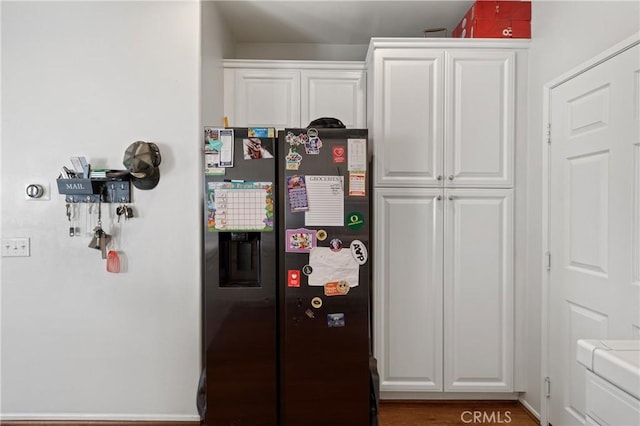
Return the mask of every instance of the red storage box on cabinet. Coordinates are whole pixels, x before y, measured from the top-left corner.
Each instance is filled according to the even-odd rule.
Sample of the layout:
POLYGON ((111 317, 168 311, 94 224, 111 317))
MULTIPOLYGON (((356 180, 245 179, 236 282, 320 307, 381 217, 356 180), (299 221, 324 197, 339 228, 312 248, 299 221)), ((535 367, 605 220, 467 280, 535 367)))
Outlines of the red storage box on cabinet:
POLYGON ((531 38, 531 1, 486 1, 478 0, 472 6, 460 22, 452 32, 452 37, 463 38, 531 38))

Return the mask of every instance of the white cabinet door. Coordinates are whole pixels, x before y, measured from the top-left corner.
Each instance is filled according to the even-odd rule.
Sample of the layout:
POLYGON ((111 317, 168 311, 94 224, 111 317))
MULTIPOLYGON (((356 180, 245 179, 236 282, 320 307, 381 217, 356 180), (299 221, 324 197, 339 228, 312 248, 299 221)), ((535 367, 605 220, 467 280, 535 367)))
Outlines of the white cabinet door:
POLYGON ((300 72, 294 71, 271 69, 232 69, 225 71, 225 113, 229 119, 230 126, 247 127, 274 127, 280 129, 287 127, 300 127, 300 72))
POLYGON ((320 70, 302 70, 301 75, 301 126, 307 126, 312 120, 323 117, 332 117, 340 119, 347 128, 365 128, 365 92, 366 88, 364 71, 320 70))
POLYGON ((446 53, 446 89, 445 102, 446 106, 445 170, 447 186, 454 187, 513 187, 514 151, 515 51, 503 51, 451 50, 446 53))
POLYGON ((442 391, 442 222, 442 190, 411 188, 406 189, 384 188, 375 190, 374 206, 376 219, 374 232, 376 248, 375 252, 374 299, 374 354, 379 361, 380 387, 382 391, 442 391))
POLYGON ((374 139, 374 177, 376 186, 440 186, 442 177, 443 101, 443 64, 444 52, 439 49, 380 49, 375 55, 373 66, 373 111, 372 120, 374 139))
POLYGON ((512 190, 496 189, 445 190, 444 287, 444 356, 445 362, 444 385, 445 391, 512 391, 513 347, 513 204, 512 190))

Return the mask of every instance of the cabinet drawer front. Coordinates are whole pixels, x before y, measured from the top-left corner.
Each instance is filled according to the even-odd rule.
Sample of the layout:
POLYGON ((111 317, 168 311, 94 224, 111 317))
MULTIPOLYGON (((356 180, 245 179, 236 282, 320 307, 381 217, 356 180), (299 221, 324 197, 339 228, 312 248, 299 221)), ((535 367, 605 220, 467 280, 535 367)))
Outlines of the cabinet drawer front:
POLYGON ((375 137, 374 148, 376 166, 374 172, 376 186, 439 186, 437 176, 442 174, 442 138, 443 114, 442 107, 443 85, 443 52, 436 50, 419 50, 393 49, 389 51, 381 51, 375 60, 373 98, 373 124, 375 137))
POLYGON ((591 417, 600 424, 607 425, 635 425, 640 424, 640 401, 598 376, 591 371, 587 371, 586 400, 586 405, 587 415, 591 417))
POLYGON ((445 126, 446 130, 445 143, 445 173, 448 179, 447 186, 458 187, 509 187, 513 185, 514 162, 515 116, 515 52, 510 51, 480 52, 469 50, 447 52, 446 73, 447 78, 445 99, 446 107, 445 126))

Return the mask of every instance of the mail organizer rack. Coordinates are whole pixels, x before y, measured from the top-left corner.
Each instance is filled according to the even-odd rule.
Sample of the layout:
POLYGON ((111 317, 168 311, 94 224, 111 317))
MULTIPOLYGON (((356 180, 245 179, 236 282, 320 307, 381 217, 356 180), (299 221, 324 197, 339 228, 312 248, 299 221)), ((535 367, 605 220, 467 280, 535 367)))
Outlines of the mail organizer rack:
POLYGON ((99 202, 108 203, 127 203, 131 202, 131 189, 129 180, 121 177, 116 178, 102 178, 82 179, 84 178, 57 179, 57 184, 59 193, 65 196, 66 203, 95 203, 99 202))

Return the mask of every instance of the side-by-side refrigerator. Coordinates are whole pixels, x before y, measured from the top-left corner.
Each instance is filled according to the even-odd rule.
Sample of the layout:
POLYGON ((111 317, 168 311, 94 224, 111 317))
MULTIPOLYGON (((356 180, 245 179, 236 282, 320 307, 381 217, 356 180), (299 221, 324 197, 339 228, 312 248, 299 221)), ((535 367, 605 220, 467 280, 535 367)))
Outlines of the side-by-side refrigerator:
POLYGON ((286 426, 371 425, 370 378, 370 246, 369 183, 367 131, 363 129, 286 129, 275 134, 274 129, 206 129, 205 134, 205 218, 203 292, 203 354, 206 365, 206 425, 275 425, 286 426))

